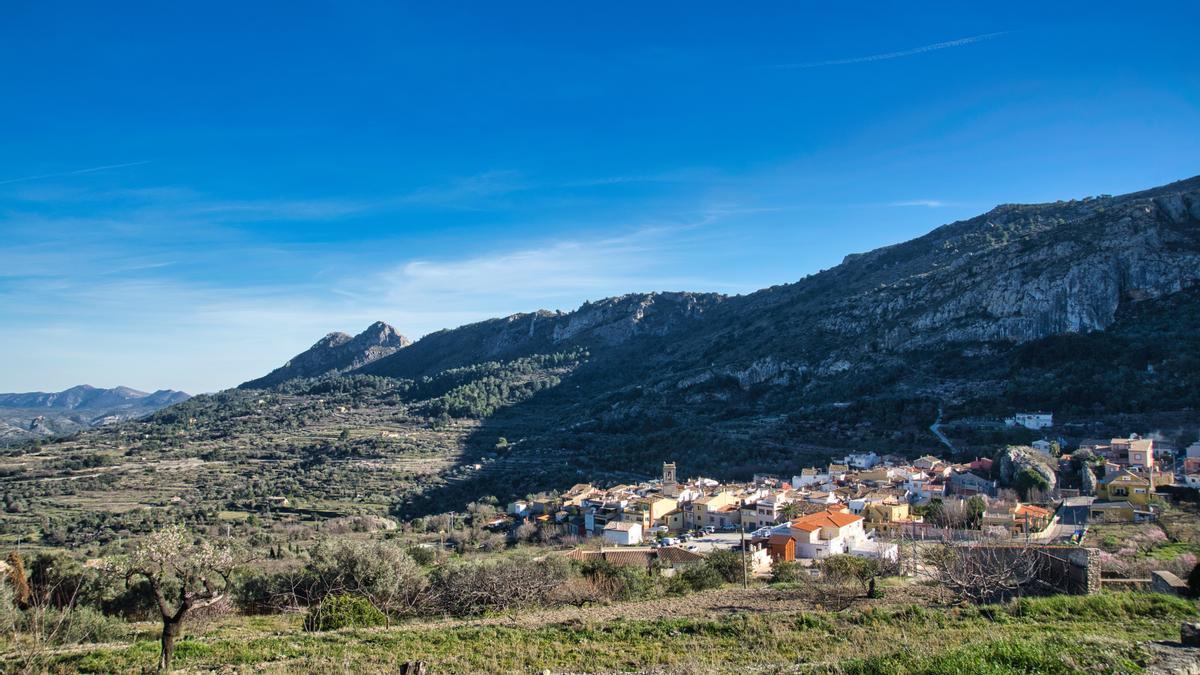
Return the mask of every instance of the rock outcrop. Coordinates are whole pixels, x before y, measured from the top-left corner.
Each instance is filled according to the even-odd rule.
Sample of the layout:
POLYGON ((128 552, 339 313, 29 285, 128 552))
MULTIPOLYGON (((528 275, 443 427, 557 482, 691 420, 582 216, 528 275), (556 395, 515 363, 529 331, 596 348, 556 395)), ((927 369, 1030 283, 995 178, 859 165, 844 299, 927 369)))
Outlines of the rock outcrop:
POLYGON ((1018 475, 1027 468, 1042 476, 1052 489, 1057 485, 1057 475, 1054 469, 1046 463, 1046 458, 1031 447, 1025 446, 1009 446, 998 454, 996 458, 999 479, 1002 485, 1011 486, 1015 485, 1018 475))
POLYGON ((267 388, 291 379, 313 377, 352 370, 363 366, 390 355, 412 343, 387 323, 375 322, 361 333, 352 337, 345 333, 337 332, 328 334, 307 350, 294 357, 281 367, 262 377, 242 384, 240 388, 267 388))

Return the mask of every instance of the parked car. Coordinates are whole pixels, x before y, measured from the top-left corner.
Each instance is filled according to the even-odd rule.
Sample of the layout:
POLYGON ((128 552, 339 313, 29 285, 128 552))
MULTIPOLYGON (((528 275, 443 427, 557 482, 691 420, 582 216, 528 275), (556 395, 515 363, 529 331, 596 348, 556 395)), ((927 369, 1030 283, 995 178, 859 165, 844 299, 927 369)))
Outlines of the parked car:
POLYGON ((704 527, 702 531, 706 534, 713 534, 717 531, 715 527, 710 525, 711 526, 708 526, 704 527))

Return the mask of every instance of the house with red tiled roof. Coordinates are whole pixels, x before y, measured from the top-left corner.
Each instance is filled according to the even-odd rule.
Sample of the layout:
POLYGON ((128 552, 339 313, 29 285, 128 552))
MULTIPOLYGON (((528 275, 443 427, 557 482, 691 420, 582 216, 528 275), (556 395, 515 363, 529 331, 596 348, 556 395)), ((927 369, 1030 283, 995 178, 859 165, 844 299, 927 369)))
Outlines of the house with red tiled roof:
POLYGON ((817 559, 840 554, 847 554, 894 559, 899 552, 894 544, 880 544, 868 536, 864 529, 864 517, 847 512, 845 505, 838 505, 819 512, 796 518, 774 529, 767 538, 767 544, 774 560, 817 559))
POLYGON ((982 518, 981 528, 985 530, 990 527, 1002 527, 1008 530, 1014 535, 1040 533, 1052 523, 1055 513, 1049 509, 1030 504, 993 503, 989 505, 982 518))

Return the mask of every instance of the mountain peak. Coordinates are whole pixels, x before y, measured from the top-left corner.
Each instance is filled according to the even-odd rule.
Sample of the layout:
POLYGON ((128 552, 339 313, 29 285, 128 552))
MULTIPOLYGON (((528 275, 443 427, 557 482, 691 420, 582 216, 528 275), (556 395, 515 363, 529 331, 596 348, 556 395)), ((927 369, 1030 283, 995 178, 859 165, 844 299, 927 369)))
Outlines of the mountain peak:
POLYGON ((381 321, 376 321, 354 337, 344 332, 329 333, 307 350, 295 356, 282 366, 265 376, 242 384, 240 388, 267 388, 291 379, 310 377, 351 370, 392 354, 411 343, 409 339, 399 333, 390 325, 381 321))

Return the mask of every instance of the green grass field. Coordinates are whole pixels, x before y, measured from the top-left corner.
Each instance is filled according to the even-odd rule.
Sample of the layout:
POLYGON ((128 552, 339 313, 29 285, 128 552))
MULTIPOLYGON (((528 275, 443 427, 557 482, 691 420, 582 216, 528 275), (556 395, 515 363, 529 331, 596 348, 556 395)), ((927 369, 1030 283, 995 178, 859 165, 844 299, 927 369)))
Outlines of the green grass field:
MULTIPOLYGON (((404 661, 423 660, 433 672, 780 672, 917 673, 1140 672, 1148 664, 1150 653, 1140 642, 1178 638, 1179 622, 1198 617, 1194 602, 1153 594, 1124 593, 1093 596, 1028 599, 1002 606, 929 608, 917 605, 879 606, 842 612, 748 613, 735 611, 708 619, 666 617, 646 620, 571 621, 521 629, 496 618, 474 622, 411 623, 384 629, 304 633, 298 616, 234 617, 216 622, 179 644, 175 664, 183 672, 394 672, 404 661)), ((159 645, 144 631, 125 644, 91 646, 48 656, 41 667, 54 672, 138 672, 153 667, 159 645)))

